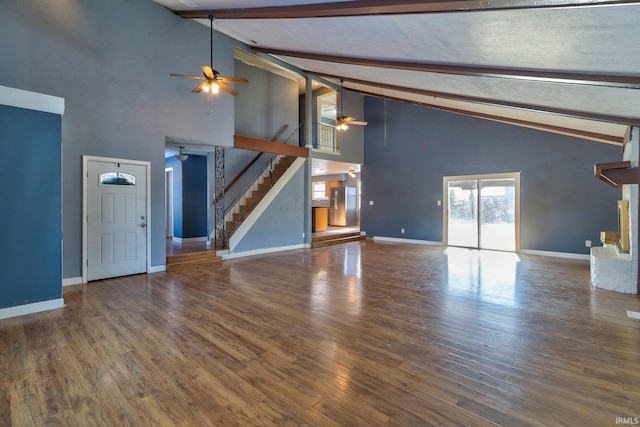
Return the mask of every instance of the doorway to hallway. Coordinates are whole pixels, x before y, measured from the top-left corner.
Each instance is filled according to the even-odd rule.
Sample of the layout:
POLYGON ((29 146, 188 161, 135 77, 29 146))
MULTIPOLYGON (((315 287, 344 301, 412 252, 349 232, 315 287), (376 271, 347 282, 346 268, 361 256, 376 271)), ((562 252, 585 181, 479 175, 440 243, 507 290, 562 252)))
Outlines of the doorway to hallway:
POLYGON ((444 208, 444 240, 446 245, 482 249, 486 249, 506 251, 517 251, 519 244, 519 173, 498 174, 443 177, 444 208))

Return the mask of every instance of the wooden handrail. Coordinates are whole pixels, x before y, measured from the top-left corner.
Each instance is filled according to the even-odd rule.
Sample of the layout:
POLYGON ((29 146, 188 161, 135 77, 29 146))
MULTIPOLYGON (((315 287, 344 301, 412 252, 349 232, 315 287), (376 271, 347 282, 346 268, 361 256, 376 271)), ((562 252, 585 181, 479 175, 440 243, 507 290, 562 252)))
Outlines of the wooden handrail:
MULTIPOLYGON (((238 174, 236 176, 230 183, 230 184, 225 186, 225 192, 229 189, 250 169, 252 165, 254 165, 261 156, 262 156, 263 152, 259 152, 246 167, 238 174)), ((271 141, 274 142, 284 133, 289 126, 288 124, 283 124, 276 134, 272 137, 271 141)), ((215 204, 220 200, 217 198, 213 200, 213 204, 215 204)))

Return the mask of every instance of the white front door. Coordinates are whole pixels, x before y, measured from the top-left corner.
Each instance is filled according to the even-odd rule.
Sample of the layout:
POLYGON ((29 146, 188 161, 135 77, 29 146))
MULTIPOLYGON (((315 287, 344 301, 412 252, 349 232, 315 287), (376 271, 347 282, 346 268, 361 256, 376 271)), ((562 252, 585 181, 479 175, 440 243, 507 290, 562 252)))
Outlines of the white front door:
POLYGON ((88 160, 87 168, 87 280, 96 280, 146 272, 147 260, 147 169, 147 165, 88 160))

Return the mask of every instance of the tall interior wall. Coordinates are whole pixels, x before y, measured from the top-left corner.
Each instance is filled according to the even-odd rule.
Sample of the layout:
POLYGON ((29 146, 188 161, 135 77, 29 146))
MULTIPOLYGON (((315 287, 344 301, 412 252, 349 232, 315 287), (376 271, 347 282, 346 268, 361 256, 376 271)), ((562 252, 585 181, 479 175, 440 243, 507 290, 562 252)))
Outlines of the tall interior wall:
MULTIPOLYGON (((234 98, 225 94, 216 98, 213 114, 210 110, 206 97, 191 93, 193 80, 170 77, 168 73, 199 74, 199 65, 209 61, 209 28, 196 22, 180 18, 153 1, 112 0, 79 2, 3 0, 0 16, 0 85, 58 96, 66 100, 66 108, 62 130, 62 163, 64 243, 63 278, 81 277, 82 245, 82 155, 151 161, 151 267, 165 265, 165 211, 164 190, 165 136, 173 137, 215 145, 231 146, 233 142, 234 98)), ((216 32, 214 38, 214 66, 224 75, 234 75, 233 47, 238 42, 216 32)))
POLYGON ((599 231, 617 228, 617 201, 622 194, 603 185, 593 175, 594 163, 622 160, 622 151, 620 147, 479 119, 398 102, 386 101, 380 99, 367 97, 365 101, 365 118, 369 123, 365 130, 366 149, 362 177, 362 229, 369 236, 381 236, 439 242, 443 241, 443 207, 437 203, 443 200, 443 177, 448 176, 520 172, 521 210, 520 245, 525 250, 589 254, 584 241, 599 242, 599 231))

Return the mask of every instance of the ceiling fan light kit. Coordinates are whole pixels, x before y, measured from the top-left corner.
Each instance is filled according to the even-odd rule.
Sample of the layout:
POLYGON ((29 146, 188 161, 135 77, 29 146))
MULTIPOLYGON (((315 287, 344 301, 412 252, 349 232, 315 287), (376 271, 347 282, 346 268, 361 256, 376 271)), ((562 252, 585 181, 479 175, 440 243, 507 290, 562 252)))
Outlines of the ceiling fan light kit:
POLYGON ((219 93, 221 89, 234 97, 240 93, 226 84, 227 83, 248 83, 248 79, 244 78, 228 77, 221 76, 219 72, 213 68, 213 15, 209 15, 210 25, 210 65, 200 65, 203 75, 202 76, 189 75, 170 73, 170 76, 200 80, 203 81, 191 91, 194 93, 199 93, 204 92, 210 95, 210 108, 213 112, 213 105, 211 95, 219 93))
POLYGON ((189 155, 185 152, 185 148, 182 146, 181 146, 175 156, 179 161, 183 162, 188 159, 189 155))

